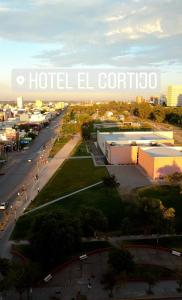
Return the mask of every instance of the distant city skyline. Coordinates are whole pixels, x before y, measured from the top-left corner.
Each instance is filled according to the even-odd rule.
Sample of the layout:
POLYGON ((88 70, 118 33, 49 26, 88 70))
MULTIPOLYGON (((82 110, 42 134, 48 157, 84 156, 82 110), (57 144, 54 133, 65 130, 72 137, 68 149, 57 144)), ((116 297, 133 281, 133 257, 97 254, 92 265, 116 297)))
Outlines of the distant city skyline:
POLYGON ((0 101, 7 100, 14 100, 21 95, 27 100, 34 100, 39 98, 47 100, 115 100, 132 100, 138 95, 149 97, 153 93, 133 92, 129 91, 118 93, 39 93, 19 93, 11 90, 11 70, 19 68, 50 68, 73 67, 116 67, 140 70, 156 68, 161 72, 161 90, 159 94, 167 94, 167 85, 182 85, 182 57, 181 53, 182 43, 182 20, 181 16, 182 6, 182 0, 130 0, 126 1, 108 0, 28 0, 24 3, 19 0, 0 0, 0 19, 1 23, 0 32, 1 65, 0 72, 0 101))

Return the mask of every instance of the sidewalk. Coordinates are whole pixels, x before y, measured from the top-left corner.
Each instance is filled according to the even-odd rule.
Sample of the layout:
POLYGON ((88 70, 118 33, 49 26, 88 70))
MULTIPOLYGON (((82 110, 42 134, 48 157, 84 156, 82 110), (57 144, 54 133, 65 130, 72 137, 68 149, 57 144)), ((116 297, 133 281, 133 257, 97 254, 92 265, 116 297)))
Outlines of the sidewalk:
MULTIPOLYGON (((94 280, 93 280, 91 289, 88 289, 88 280, 84 280, 86 281, 81 281, 77 282, 75 287, 70 286, 69 283, 64 286, 49 287, 39 288, 32 288, 32 295, 34 300, 42 300, 59 299, 63 300, 76 299, 76 295, 79 289, 82 295, 86 295, 88 300, 107 300, 111 299, 115 300, 128 299, 156 299, 168 299, 173 300, 178 299, 182 299, 182 293, 179 293, 176 291, 177 285, 175 281, 162 281, 157 284, 153 289, 154 295, 147 295, 146 291, 149 286, 144 282, 132 282, 124 283, 122 288, 116 287, 113 292, 113 298, 108 297, 109 291, 106 290, 99 284, 94 283, 94 280), (56 296, 58 298, 51 298, 56 296)), ((17 300, 20 298, 13 291, 8 293, 6 297, 7 300, 13 300, 11 299, 17 300)), ((27 299, 26 293, 24 293, 22 299, 23 300, 27 299)))
POLYGON ((44 187, 54 174, 56 172, 66 159, 68 159, 71 153, 80 140, 81 138, 80 134, 77 134, 69 141, 63 147, 54 157, 50 159, 48 163, 40 170, 38 183, 29 190, 31 191, 28 191, 28 195, 29 203, 37 196, 38 192, 38 188, 39 188, 39 192, 44 187))
MULTIPOLYGON (((78 134, 77 134, 55 155, 55 157, 49 160, 48 163, 40 168, 39 179, 37 183, 36 184, 34 178, 33 173, 29 181, 28 186, 30 187, 27 191, 27 199, 21 202, 16 202, 16 220, 22 215, 24 211, 29 205, 33 199, 37 196, 38 192, 38 190, 40 191, 47 183, 58 169, 63 163, 70 155, 74 148, 80 140, 82 135, 78 134)), ((16 223, 15 222, 15 215, 11 215, 11 218, 6 228, 3 232, 0 232, 0 256, 8 258, 12 257, 11 256, 10 252, 11 248, 11 241, 9 241, 9 239, 16 223)))

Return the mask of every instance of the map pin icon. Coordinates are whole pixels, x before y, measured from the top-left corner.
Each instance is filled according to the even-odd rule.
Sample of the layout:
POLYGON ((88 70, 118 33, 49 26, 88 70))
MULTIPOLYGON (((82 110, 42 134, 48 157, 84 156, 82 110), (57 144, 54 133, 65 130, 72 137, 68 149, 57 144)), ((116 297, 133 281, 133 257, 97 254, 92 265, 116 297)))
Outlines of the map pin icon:
POLYGON ((25 79, 23 75, 21 75, 17 77, 16 81, 18 85, 23 85, 25 81, 25 79))

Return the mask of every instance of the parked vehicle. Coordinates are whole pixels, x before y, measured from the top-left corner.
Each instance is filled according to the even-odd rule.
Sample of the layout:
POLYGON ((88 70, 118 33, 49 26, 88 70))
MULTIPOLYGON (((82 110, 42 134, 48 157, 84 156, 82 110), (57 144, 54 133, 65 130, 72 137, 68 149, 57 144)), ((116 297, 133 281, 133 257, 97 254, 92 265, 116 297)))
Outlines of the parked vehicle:
POLYGON ((4 202, 0 203, 0 210, 6 210, 8 207, 8 202, 4 202))

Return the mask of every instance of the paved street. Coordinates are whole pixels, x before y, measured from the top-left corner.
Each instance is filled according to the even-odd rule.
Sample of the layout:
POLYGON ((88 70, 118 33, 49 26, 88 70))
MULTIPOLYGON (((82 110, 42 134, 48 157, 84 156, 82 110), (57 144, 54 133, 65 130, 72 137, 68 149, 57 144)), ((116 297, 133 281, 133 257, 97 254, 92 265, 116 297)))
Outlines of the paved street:
POLYGON ((10 201, 15 198, 25 178, 35 167, 38 158, 39 158, 41 150, 43 150, 43 145, 47 144, 50 140, 55 138, 56 134, 56 125, 58 125, 62 116, 60 116, 51 122, 51 125, 47 128, 42 129, 39 135, 33 142, 29 149, 14 153, 10 154, 10 161, 4 169, 5 175, 0 177, 0 196, 1 202, 8 200, 10 201), (28 159, 32 159, 32 163, 28 163, 28 159))
POLYGON ((47 163, 46 163, 49 150, 57 134, 57 126, 59 123, 62 116, 60 116, 54 120, 49 127, 42 130, 37 138, 32 144, 29 149, 23 152, 13 153, 10 161, 6 167, 6 174, 0 178, 0 196, 1 202, 7 199, 12 207, 12 211, 9 215, 9 220, 8 224, 3 231, 0 232, 0 255, 9 257, 10 253, 10 245, 8 241, 14 226, 15 222, 19 215, 21 215, 30 202, 36 195, 40 189, 44 186, 64 160, 68 156, 75 146, 80 138, 80 136, 76 136, 66 145, 62 149, 56 156, 47 163), (16 196, 23 184, 26 188, 26 194, 24 191, 23 195, 16 196), (43 152, 43 145, 47 145, 48 151, 44 153, 44 162, 40 155, 43 152), (35 182, 35 174, 39 172, 39 179, 35 182), (26 161, 31 158, 32 162, 26 161))
MULTIPOLYGON (((27 193, 27 200, 21 201, 20 200, 17 204, 16 218, 17 218, 22 214, 24 210, 35 197, 37 194, 39 190, 41 190, 48 181, 62 164, 66 158, 68 158, 70 154, 80 139, 80 135, 78 134, 73 137, 55 156, 54 158, 49 160, 49 162, 41 167, 39 171, 39 178, 37 182, 35 184, 34 179, 35 178, 31 178, 31 170, 28 178, 30 182, 28 186, 27 193)), ((4 231, 0 233, 0 256, 6 257, 10 257, 10 251, 11 243, 9 242, 8 241, 15 224, 15 220, 13 215, 11 218, 8 224, 8 225, 4 231)))

